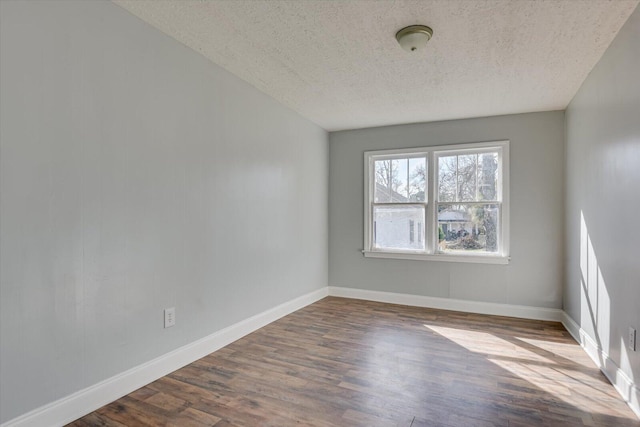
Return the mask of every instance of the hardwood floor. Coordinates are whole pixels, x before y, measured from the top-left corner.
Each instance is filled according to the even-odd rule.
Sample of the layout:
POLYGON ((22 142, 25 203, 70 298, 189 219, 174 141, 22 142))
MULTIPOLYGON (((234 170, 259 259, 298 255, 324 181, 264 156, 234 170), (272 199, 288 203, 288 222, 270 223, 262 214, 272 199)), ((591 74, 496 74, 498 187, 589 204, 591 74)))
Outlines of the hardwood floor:
POLYGON ((285 317, 74 422, 70 426, 301 426, 608 426, 640 426, 639 421, 588 357, 559 323, 470 314, 329 297, 285 317))

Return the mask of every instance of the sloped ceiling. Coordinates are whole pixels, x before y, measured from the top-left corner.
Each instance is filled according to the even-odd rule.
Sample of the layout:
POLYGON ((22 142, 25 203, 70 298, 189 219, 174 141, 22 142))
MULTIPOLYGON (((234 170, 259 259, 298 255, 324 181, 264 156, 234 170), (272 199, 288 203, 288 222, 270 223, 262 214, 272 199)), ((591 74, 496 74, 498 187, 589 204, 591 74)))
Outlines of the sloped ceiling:
POLYGON ((549 110, 564 109, 636 6, 639 0, 600 1, 556 0, 545 1, 503 0, 334 1, 222 0, 113 0, 119 5, 329 131, 387 125, 549 110), (423 23, 433 28, 434 36, 424 51, 409 53, 401 49, 394 38, 400 27, 423 23))

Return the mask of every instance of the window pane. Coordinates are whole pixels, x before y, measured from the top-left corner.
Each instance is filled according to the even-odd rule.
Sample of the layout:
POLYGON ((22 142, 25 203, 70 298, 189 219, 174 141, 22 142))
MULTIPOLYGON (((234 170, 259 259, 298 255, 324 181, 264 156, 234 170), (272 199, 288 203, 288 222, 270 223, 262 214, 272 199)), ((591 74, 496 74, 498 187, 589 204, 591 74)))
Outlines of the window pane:
POLYGON ((478 156, 478 200, 481 201, 489 200, 491 201, 498 200, 497 195, 498 169, 498 153, 485 153, 478 156))
POLYGON ((500 209, 498 204, 472 205, 438 205, 439 246, 437 251, 448 253, 460 252, 493 253, 498 252, 498 222, 500 209))
POLYGON ((476 153, 471 155, 462 155, 458 156, 458 178, 457 176, 458 184, 458 197, 457 201, 476 201, 476 177, 477 173, 476 164, 477 157, 476 153))
POLYGON ((375 181, 374 198, 375 202, 391 202, 391 197, 393 185, 393 173, 391 160, 374 161, 375 175, 375 181))
POLYGON ((426 158, 422 157, 423 158, 416 158, 408 159, 409 179, 410 186, 409 187, 409 199, 413 202, 424 202, 426 199, 426 158))
POLYGON ((395 173, 393 180, 393 190, 391 194, 392 198, 392 202, 408 202, 408 159, 395 159, 391 161, 392 169, 395 173))
POLYGON ((447 156, 445 157, 439 157, 438 162, 438 175, 439 179, 438 186, 438 201, 449 202, 456 201, 456 186, 457 164, 457 156, 447 156))
POLYGON ((404 159, 404 168, 402 168, 402 162, 396 159, 394 160, 379 160, 374 162, 375 172, 375 178, 374 201, 379 203, 398 202, 407 202, 407 172, 406 159, 404 159))
POLYGON ((438 189, 439 201, 448 202, 496 201, 500 199, 498 192, 498 153, 469 154, 438 157, 438 174, 439 178, 438 189))
POLYGON ((425 201, 426 177, 426 158, 410 158, 386 160, 378 160, 374 162, 375 176, 374 201, 378 203, 386 203, 421 202, 425 201))
POLYGON ((373 219, 373 240, 375 249, 414 250, 424 250, 424 236, 421 234, 424 229, 423 225, 425 216, 425 210, 423 206, 374 206, 373 219), (416 231, 420 234, 416 236, 416 231))

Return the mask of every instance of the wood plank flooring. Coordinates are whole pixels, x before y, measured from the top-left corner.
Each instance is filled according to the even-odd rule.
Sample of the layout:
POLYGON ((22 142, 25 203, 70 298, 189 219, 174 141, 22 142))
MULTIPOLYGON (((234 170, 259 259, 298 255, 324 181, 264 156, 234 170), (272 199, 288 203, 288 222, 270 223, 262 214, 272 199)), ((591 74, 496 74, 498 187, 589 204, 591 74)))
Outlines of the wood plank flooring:
POLYGON ((479 315, 329 297, 277 321, 74 422, 70 426, 391 426, 415 427, 426 426, 640 426, 639 421, 588 357, 559 323, 479 315))

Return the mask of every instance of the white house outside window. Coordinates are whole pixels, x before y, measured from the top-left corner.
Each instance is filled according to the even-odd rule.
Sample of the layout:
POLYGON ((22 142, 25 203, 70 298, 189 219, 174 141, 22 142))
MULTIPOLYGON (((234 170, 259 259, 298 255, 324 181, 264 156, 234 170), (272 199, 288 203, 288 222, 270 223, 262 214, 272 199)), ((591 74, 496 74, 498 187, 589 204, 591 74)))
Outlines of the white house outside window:
POLYGON ((464 144, 397 150, 371 151, 365 153, 365 231, 364 254, 368 257, 378 257, 473 262, 508 263, 508 230, 509 220, 508 197, 508 141, 464 144))

